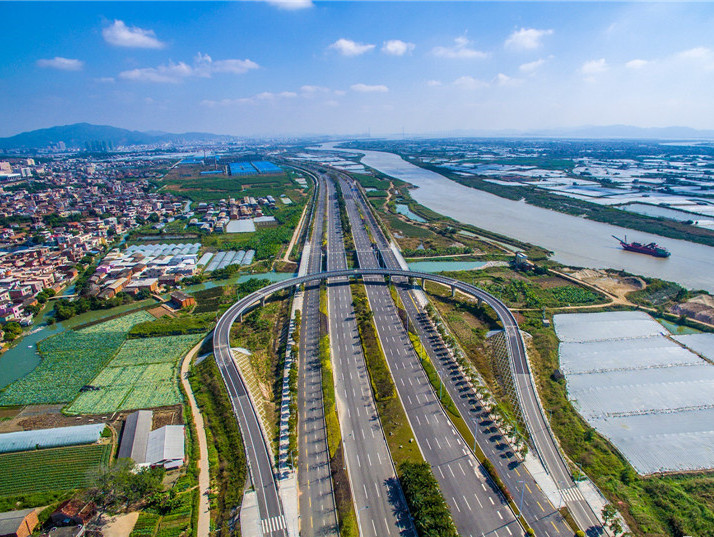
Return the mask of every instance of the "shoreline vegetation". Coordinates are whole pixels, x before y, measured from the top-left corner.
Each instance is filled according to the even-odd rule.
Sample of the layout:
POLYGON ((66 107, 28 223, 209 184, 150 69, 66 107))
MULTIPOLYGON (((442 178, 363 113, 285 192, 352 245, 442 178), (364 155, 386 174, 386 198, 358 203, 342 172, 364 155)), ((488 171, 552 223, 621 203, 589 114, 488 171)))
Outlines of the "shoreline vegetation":
MULTIPOLYGON (((647 278, 642 280, 648 287, 627 293, 630 306, 617 305, 604 300, 605 296, 582 281, 576 286, 574 281, 560 278, 544 270, 524 272, 505 266, 479 270, 454 272, 448 275, 486 288, 502 297, 510 307, 517 308, 520 328, 532 336, 529 351, 543 405, 551 417, 551 425, 566 455, 577 464, 598 486, 610 502, 620 510, 635 537, 653 536, 714 535, 714 503, 712 497, 714 478, 711 472, 640 476, 610 443, 585 423, 568 399, 565 381, 551 375, 559 368, 558 343, 552 323, 552 313, 563 307, 572 307, 574 311, 595 311, 617 309, 657 308, 656 314, 663 315, 665 306, 690 297, 699 292, 690 292, 675 284, 647 278)), ((454 334, 480 373, 494 384, 493 373, 488 356, 486 336, 493 323, 492 317, 482 308, 475 308, 461 299, 444 296, 431 296, 448 319, 458 327, 454 334)), ((391 197, 401 196, 411 211, 428 221, 419 223, 397 216, 386 197, 372 197, 370 201, 401 246, 415 238, 408 233, 418 234, 417 240, 424 242, 444 237, 444 228, 453 221, 421 206, 412 200, 404 186, 395 186, 396 182, 388 186, 380 184, 391 197)), ((537 268, 563 268, 543 255, 533 258, 537 268)), ((488 255, 474 252, 473 259, 482 259, 488 255)), ((483 236, 482 230, 474 229, 474 235, 483 236)), ((497 398, 503 404, 503 395, 497 392, 497 398)), ((451 232, 448 237, 464 238, 451 232)), ((687 319, 679 319, 678 324, 686 324, 687 319)))
MULTIPOLYGON (((471 176, 461 176, 446 168, 420 162, 410 157, 415 156, 397 147, 388 147, 362 142, 352 142, 344 146, 348 148, 390 152, 396 154, 413 165, 439 174, 457 183, 507 199, 517 201, 523 200, 531 205, 600 222, 658 235, 668 238, 683 240, 714 247, 714 231, 661 217, 653 217, 644 215, 561 195, 535 187, 519 183, 509 186, 486 181, 492 177, 475 174, 471 176)), ((517 163, 543 166, 568 171, 572 165, 572 159, 551 159, 550 165, 544 164, 543 159, 536 158, 529 161, 522 159, 517 163)), ((593 179, 589 177, 580 177, 581 180, 593 179)))

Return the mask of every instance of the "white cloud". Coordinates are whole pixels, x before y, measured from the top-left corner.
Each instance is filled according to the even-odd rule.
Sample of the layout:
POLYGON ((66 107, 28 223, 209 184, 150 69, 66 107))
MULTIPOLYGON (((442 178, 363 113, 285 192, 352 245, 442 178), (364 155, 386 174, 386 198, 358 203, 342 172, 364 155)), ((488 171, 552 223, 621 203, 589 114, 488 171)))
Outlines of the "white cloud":
POLYGON ((514 78, 500 72, 494 79, 494 83, 499 86, 511 87, 520 85, 523 81, 522 79, 514 78))
POLYGON ((443 85, 441 81, 437 80, 429 80, 425 83, 430 87, 439 87, 443 85))
POLYGON ((160 83, 176 83, 186 77, 192 76, 194 70, 184 62, 174 63, 170 61, 168 65, 161 65, 155 68, 139 68, 123 71, 119 73, 119 78, 127 80, 160 83))
POLYGON ((470 90, 480 89, 488 86, 487 83, 467 75, 460 77, 453 82, 454 86, 465 89, 470 90))
POLYGON ((521 29, 513 32, 507 39, 505 43, 505 47, 515 50, 531 50, 536 49, 542 46, 542 38, 549 35, 553 34, 553 29, 542 30, 531 28, 521 28, 521 29))
POLYGON ((304 85, 299 89, 304 93, 309 94, 322 93, 326 93, 330 91, 330 89, 326 87, 319 86, 313 85, 304 85))
POLYGON ((214 61, 209 55, 198 53, 195 59, 195 70, 199 76, 210 76, 211 73, 220 73, 243 74, 248 71, 259 67, 258 64, 248 59, 243 60, 237 59, 218 60, 214 61))
POLYGON ((519 70, 524 73, 531 74, 538 70, 541 66, 545 64, 546 60, 542 58, 531 62, 530 62, 519 65, 519 70))
POLYGON ((385 93, 389 91, 387 86, 383 85, 369 85, 361 83, 357 83, 359 84, 354 84, 350 87, 353 91, 363 93, 385 93))
POLYGON ((277 93, 271 92, 263 92, 256 95, 255 98, 259 100, 272 100, 280 98, 292 98, 297 97, 297 93, 293 92, 286 91, 277 93))
POLYGON ((77 59, 72 59, 61 57, 55 57, 51 59, 40 59, 36 62, 39 67, 46 68, 50 68, 67 71, 78 71, 83 68, 84 62, 77 59))
POLYGON ((482 59, 486 58, 490 55, 485 52, 476 50, 468 46, 472 43, 464 35, 455 39, 455 43, 454 46, 450 47, 437 46, 432 49, 432 54, 438 57, 454 59, 482 59))
POLYGON ((264 91, 251 97, 244 97, 232 99, 228 98, 220 100, 204 100, 199 103, 203 106, 212 107, 226 107, 245 104, 257 104, 261 102, 275 102, 284 99, 293 99, 298 97, 298 93, 289 91, 277 92, 264 91))
POLYGON ((106 27, 102 30, 102 34, 106 42, 115 46, 133 48, 160 49, 166 47, 165 43, 158 40, 154 31, 140 28, 135 26, 129 27, 121 20, 115 20, 111 25, 106 27))
POLYGON ((288 10, 297 10, 301 9, 310 8, 314 6, 312 0, 265 0, 270 4, 281 9, 288 10))
POLYGON ((580 72, 584 75, 591 77, 595 75, 603 73, 609 69, 605 58, 595 60, 591 60, 584 62, 580 68, 580 72))
POLYGON ((97 79, 94 79, 98 82, 103 83, 110 83, 110 84, 115 82, 115 78, 113 77, 101 77, 97 79))
POLYGON ((383 43, 382 49, 381 49, 383 53, 395 56, 402 56, 413 51, 415 47, 414 43, 405 42, 400 40, 388 40, 383 43))
POLYGON ((120 78, 128 80, 159 83, 177 83, 188 77, 196 77, 209 78, 215 73, 221 73, 242 74, 248 71, 260 67, 256 63, 248 59, 243 60, 235 59, 219 60, 215 61, 208 55, 198 53, 192 66, 182 62, 175 63, 171 61, 167 64, 149 68, 140 68, 124 71, 119 74, 120 78))
POLYGON ((652 62, 640 59, 634 59, 630 61, 628 61, 625 65, 626 67, 630 69, 640 69, 646 66, 652 62))
POLYGON ((366 44, 358 43, 349 39, 341 38, 329 46, 328 48, 337 50, 341 55, 351 57, 358 56, 367 52, 375 48, 375 44, 366 44))
POLYGON ((714 51, 706 47, 697 47, 680 52, 677 56, 681 59, 696 60, 711 60, 714 56, 714 51))

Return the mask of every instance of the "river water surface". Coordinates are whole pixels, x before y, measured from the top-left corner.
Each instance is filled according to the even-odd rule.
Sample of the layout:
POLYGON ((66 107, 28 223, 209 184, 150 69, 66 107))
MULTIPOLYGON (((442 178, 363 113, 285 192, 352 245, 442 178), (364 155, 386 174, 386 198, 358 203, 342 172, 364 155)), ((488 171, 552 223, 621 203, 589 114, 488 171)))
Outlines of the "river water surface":
POLYGON ((623 269, 631 273, 673 281, 692 289, 703 289, 714 293, 714 248, 686 241, 671 239, 623 228, 557 212, 500 197, 456 183, 439 174, 416 166, 391 153, 361 150, 346 150, 335 148, 336 143, 322 144, 321 149, 363 154, 362 163, 385 174, 410 183, 417 187, 410 193, 417 202, 437 212, 465 223, 552 250, 556 261, 568 265, 593 268, 623 269), (672 252, 671 258, 662 259, 624 251, 611 235, 623 237, 626 233, 630 240, 646 243, 655 241, 672 252))

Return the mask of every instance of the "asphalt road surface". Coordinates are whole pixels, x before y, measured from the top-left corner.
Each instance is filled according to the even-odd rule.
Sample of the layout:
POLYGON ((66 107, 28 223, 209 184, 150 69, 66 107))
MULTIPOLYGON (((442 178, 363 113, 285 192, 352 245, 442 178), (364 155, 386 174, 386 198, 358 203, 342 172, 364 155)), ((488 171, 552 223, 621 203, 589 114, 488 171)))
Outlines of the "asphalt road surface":
MULTIPOLYGON (((328 279, 328 296, 329 330, 338 410, 345 456, 361 537, 380 537, 404 535, 412 536, 416 535, 393 465, 376 409, 353 309, 351 292, 347 278, 328 279)), ((347 268, 347 264, 336 196, 333 184, 328 180, 328 215, 327 270, 342 270, 347 268)))
MULTIPOLYGON (((397 389, 418 444, 439 483, 461 536, 492 535, 496 537, 508 537, 524 535, 523 530, 504 498, 451 422, 444 410, 426 375, 399 316, 384 278, 379 276, 365 276, 364 281, 378 334, 397 389)), ((379 264, 364 224, 360 217, 349 187, 343 181, 342 186, 356 250, 361 268, 378 268, 379 264)))
POLYGON ((220 318, 214 331, 213 344, 215 358, 228 391, 232 406, 241 430, 251 477, 257 495, 259 514, 264 537, 287 537, 284 513, 277 488, 270 454, 259 424, 257 415, 232 356, 230 345, 230 328, 240 312, 240 302, 231 308, 220 318))
MULTIPOLYGON (((467 420, 486 456, 495 463, 500 475, 511 492, 529 524, 536 530, 548 536, 568 534, 570 530, 562 517, 552 505, 523 466, 510 463, 500 438, 495 438, 487 415, 474 413, 475 392, 471 386, 464 385, 462 376, 453 374, 455 364, 450 359, 443 344, 426 317, 413 298, 413 294, 406 289, 400 288, 399 293, 412 322, 417 328, 422 342, 429 353, 452 397, 463 416, 474 416, 476 420, 467 420)), ((595 536, 603 533, 602 526, 573 481, 568 467, 561 455, 538 400, 527 360, 524 344, 514 317, 504 304, 499 301, 489 304, 494 308, 504 324, 512 367, 522 408, 538 455, 559 489, 562 497, 576 522, 588 535, 595 536)), ((389 268, 397 269, 401 268, 358 188, 354 186, 351 190, 366 217, 366 221, 375 239, 384 265, 389 268)))
MULTIPOLYGON (((338 537, 339 531, 330 468, 324 413, 319 346, 320 329, 319 306, 319 281, 306 285, 301 316, 298 369, 298 468, 300 531, 302 537, 338 537)), ((326 206, 326 186, 324 180, 318 180, 318 195, 312 216, 313 227, 310 239, 310 247, 307 273, 321 272, 322 256, 321 247, 326 206)))

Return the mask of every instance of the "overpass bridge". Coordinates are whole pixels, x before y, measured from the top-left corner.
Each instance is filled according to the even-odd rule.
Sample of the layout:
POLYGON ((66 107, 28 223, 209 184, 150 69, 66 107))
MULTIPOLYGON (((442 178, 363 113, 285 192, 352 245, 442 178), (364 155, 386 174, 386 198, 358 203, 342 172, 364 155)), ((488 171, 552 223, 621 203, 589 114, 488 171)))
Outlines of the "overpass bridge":
POLYGON ((381 268, 358 268, 314 273, 273 283, 241 299, 228 309, 219 320, 214 333, 213 342, 216 361, 229 393, 232 405, 243 434, 246 452, 253 482, 258 498, 261 521, 271 521, 269 527, 274 528, 270 536, 282 537, 287 535, 283 510, 278 493, 270 452, 261 430, 257 415, 243 380, 233 360, 230 344, 230 329, 236 320, 242 321, 242 316, 258 304, 264 305, 266 300, 275 293, 311 282, 335 278, 354 278, 371 275, 388 277, 411 278, 438 283, 450 287, 453 295, 457 290, 474 298, 480 303, 484 302, 494 309, 504 328, 505 347, 508 354, 510 371, 521 412, 524 416, 533 449, 560 489, 566 489, 573 486, 571 474, 559 451, 538 399, 524 344, 516 319, 509 309, 496 297, 473 285, 441 275, 405 270, 381 268))

